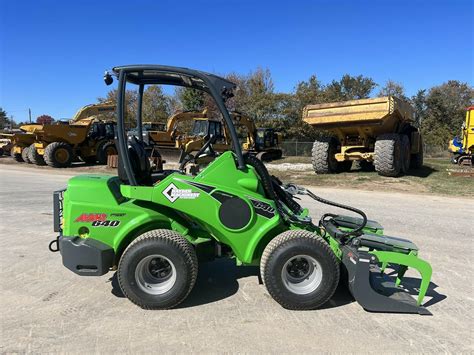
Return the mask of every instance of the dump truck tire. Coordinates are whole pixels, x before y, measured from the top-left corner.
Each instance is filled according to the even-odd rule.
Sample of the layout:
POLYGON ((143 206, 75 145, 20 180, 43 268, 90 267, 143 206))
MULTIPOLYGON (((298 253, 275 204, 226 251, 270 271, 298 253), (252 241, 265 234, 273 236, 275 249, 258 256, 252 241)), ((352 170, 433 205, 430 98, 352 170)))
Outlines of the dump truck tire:
POLYGON ((404 174, 408 173, 408 172, 410 168, 411 154, 411 150, 410 141, 407 135, 403 134, 401 136, 401 157, 402 161, 401 166, 401 172, 404 174))
POLYGON ((335 255, 326 241, 311 232, 302 230, 290 230, 282 233, 270 241, 264 250, 260 263, 260 273, 265 286, 273 299, 285 308, 295 310, 309 310, 319 308, 332 297, 339 282, 340 273, 339 264, 335 255))
POLYGON ((325 174, 337 172, 338 164, 334 156, 336 152, 336 148, 337 142, 332 138, 324 137, 317 140, 313 143, 312 154, 312 163, 314 171, 318 174, 325 174))
POLYGON ((100 144, 99 145, 97 151, 97 160, 98 164, 103 165, 107 164, 107 161, 108 155, 116 155, 118 154, 117 149, 114 143, 115 142, 107 142, 107 141, 100 144))
POLYGON ((167 309, 175 307, 185 299, 192 289, 196 281, 198 270, 198 260, 193 246, 180 234, 174 231, 165 229, 158 229, 144 233, 132 242, 125 250, 119 262, 117 274, 120 287, 125 296, 135 304, 145 309, 167 309))
POLYGON ((11 153, 10 154, 14 161, 15 160, 17 162, 23 162, 22 156, 21 153, 14 153, 14 150, 15 146, 13 146, 11 150, 11 153))
POLYGON ((423 149, 424 149, 422 137, 420 135, 420 143, 419 152, 415 154, 412 154, 411 157, 410 166, 415 169, 419 169, 423 167, 424 154, 423 149))
POLYGON ((21 154, 23 161, 27 163, 32 164, 32 163, 29 159, 29 151, 30 147, 26 147, 22 150, 21 154))
POLYGON ((33 144, 30 145, 28 149, 28 158, 32 164, 39 165, 37 166, 42 166, 46 164, 43 156, 42 156, 37 152, 35 147, 33 142, 33 144))
POLYGON ((379 136, 378 135, 375 145, 375 156, 374 163, 375 169, 379 175, 385 176, 392 177, 398 176, 401 170, 402 157, 401 156, 401 140, 399 134, 384 134, 379 136))
POLYGON ((50 144, 45 148, 44 157, 45 161, 48 166, 56 168, 65 168, 71 166, 74 157, 74 153, 72 147, 68 144, 64 142, 54 142, 50 144))

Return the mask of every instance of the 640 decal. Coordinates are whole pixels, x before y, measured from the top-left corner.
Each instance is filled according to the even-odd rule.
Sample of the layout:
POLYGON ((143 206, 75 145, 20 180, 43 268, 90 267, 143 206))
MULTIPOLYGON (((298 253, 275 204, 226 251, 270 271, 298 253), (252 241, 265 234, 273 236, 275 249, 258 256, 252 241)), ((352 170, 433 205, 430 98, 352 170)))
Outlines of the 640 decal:
POLYGON ((107 214, 101 213, 84 213, 75 219, 75 223, 76 222, 88 223, 91 222, 91 225, 95 227, 116 227, 120 224, 120 220, 111 220, 107 219, 107 214))

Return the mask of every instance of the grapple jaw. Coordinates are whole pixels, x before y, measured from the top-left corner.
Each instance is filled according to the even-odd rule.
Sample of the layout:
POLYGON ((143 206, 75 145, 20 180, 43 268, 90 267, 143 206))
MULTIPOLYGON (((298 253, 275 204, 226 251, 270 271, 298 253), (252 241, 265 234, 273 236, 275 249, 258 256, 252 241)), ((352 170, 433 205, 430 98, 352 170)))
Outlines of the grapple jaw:
POLYGON ((409 240, 383 235, 383 229, 377 222, 369 221, 362 234, 343 240, 337 237, 353 228, 362 221, 354 217, 336 216, 328 220, 325 220, 323 225, 325 229, 334 239, 339 240, 342 254, 341 261, 347 271, 348 277, 349 289, 356 301, 366 310, 376 312, 403 313, 416 313, 426 315, 432 314, 421 305, 429 287, 432 271, 430 264, 418 257, 418 247, 409 240), (417 270, 421 276, 421 282, 419 288, 418 296, 416 300, 403 288, 403 279, 408 267, 417 270), (389 277, 384 273, 387 267, 394 268, 397 272, 396 278, 389 277))

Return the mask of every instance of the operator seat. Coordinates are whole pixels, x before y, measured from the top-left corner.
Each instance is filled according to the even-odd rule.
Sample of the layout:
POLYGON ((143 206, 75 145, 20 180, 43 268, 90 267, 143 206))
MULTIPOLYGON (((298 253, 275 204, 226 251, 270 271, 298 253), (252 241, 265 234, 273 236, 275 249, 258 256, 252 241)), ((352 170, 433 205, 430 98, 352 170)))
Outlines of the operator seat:
MULTIPOLYGON (((151 169, 150 162, 145 150, 143 143, 138 140, 134 135, 128 141, 128 151, 130 159, 131 168, 136 180, 139 185, 152 185, 151 173, 151 169)), ((127 177, 123 163, 123 162, 119 153, 118 162, 118 175, 121 181, 126 184, 130 183, 127 177)))

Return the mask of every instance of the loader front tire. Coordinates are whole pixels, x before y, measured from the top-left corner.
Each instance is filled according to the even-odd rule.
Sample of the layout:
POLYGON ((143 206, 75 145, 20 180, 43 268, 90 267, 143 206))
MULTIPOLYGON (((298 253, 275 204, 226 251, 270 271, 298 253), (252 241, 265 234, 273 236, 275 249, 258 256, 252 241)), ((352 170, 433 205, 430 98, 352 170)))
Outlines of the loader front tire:
POLYGON ((28 149, 28 158, 31 163, 39 166, 43 166, 46 164, 43 156, 38 153, 35 147, 34 143, 30 145, 28 149))
POLYGON ((73 150, 71 146, 64 142, 54 142, 50 144, 45 148, 44 157, 45 161, 47 165, 56 168, 64 168, 69 167, 72 163, 74 156, 73 150))
POLYGON ((402 161, 400 134, 383 134, 378 136, 375 143, 374 166, 379 175, 391 177, 395 177, 400 174, 402 161))
POLYGON ((29 151, 30 147, 26 147, 22 149, 21 156, 24 162, 27 163, 31 164, 32 163, 29 159, 29 151))
POLYGON ((322 137, 317 140, 313 143, 312 154, 312 163, 314 171, 318 174, 327 174, 337 172, 338 168, 338 163, 335 157, 336 152, 337 148, 337 143, 335 139, 327 137, 322 137))
POLYGON ((295 310, 311 310, 320 307, 332 297, 339 282, 340 272, 339 264, 334 253, 327 243, 319 236, 305 230, 291 230, 282 233, 270 241, 264 250, 260 263, 260 273, 266 287, 272 298, 285 308, 295 310))
POLYGON ((165 229, 156 229, 143 234, 133 241, 125 250, 119 262, 117 274, 120 287, 125 296, 133 303, 145 309, 167 309, 175 307, 185 299, 192 289, 196 281, 198 269, 198 260, 193 246, 180 234, 174 231, 165 229))

